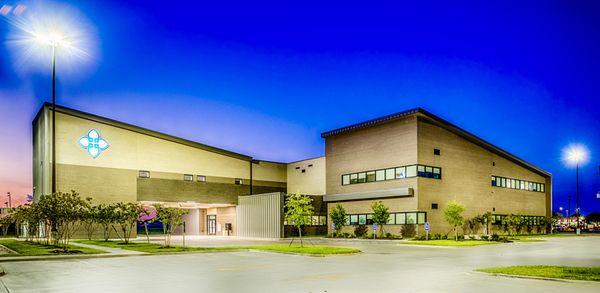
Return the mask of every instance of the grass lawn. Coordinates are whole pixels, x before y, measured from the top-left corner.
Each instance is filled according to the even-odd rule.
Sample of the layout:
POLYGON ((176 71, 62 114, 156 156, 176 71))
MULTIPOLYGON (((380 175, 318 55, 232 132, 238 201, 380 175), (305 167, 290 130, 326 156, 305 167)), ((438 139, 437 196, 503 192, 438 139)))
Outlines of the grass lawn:
POLYGON ((125 244, 117 241, 85 240, 81 240, 80 243, 119 248, 156 254, 164 253, 195 252, 217 252, 228 251, 251 250, 257 250, 278 252, 291 253, 297 253, 313 255, 322 255, 343 254, 356 253, 361 251, 357 249, 342 247, 320 246, 305 245, 303 248, 298 245, 289 246, 287 245, 266 245, 244 246, 231 246, 209 247, 186 247, 178 246, 164 247, 160 244, 135 242, 136 243, 125 244))
POLYGON ((87 248, 71 245, 69 247, 69 252, 66 253, 62 251, 62 248, 58 248, 52 245, 39 244, 34 242, 29 242, 12 239, 3 239, 5 240, 0 240, 0 244, 13 250, 19 253, 17 254, 0 254, 1 257, 8 256, 28 256, 51 255, 62 255, 85 254, 94 254, 105 253, 105 251, 95 249, 87 248))
POLYGON ((490 241, 474 240, 467 240, 457 241, 449 239, 444 239, 440 240, 423 240, 401 241, 397 243, 412 245, 420 245, 443 246, 476 246, 485 245, 500 244, 501 242, 490 241))
POLYGON ((600 281, 600 267, 579 267, 557 266, 544 266, 541 265, 537 266, 518 266, 502 267, 477 269, 477 271, 495 274, 503 274, 525 276, 529 276, 564 279, 595 281, 600 281))

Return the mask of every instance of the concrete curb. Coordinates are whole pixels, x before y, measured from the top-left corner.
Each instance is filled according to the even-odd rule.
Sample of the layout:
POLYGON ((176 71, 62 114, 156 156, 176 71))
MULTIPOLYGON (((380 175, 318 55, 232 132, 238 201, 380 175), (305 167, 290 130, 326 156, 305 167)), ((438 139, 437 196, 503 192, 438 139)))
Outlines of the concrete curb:
POLYGON ((474 273, 484 275, 501 277, 510 278, 524 279, 537 280, 541 280, 559 282, 571 283, 588 284, 600 284, 600 281, 579 280, 567 279, 557 278, 543 277, 535 276, 517 275, 497 273, 490 273, 475 271, 472 272, 474 273))

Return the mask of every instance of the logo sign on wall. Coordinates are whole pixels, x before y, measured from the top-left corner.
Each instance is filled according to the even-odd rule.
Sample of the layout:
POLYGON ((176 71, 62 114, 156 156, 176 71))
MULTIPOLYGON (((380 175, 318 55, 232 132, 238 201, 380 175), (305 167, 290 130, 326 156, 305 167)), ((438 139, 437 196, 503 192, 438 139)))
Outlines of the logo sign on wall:
POLYGON ((89 155, 93 158, 97 158, 102 152, 108 149, 109 145, 107 141, 100 136, 99 132, 95 129, 90 129, 86 135, 80 138, 78 142, 81 147, 87 151, 89 155))

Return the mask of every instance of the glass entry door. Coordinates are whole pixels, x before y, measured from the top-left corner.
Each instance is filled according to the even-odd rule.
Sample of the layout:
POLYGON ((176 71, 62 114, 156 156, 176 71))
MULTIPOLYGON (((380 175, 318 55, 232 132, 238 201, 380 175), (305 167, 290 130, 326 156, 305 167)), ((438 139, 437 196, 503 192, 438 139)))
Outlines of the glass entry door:
POLYGON ((207 215, 207 227, 208 235, 216 235, 216 226, 217 224, 216 219, 216 215, 207 215))

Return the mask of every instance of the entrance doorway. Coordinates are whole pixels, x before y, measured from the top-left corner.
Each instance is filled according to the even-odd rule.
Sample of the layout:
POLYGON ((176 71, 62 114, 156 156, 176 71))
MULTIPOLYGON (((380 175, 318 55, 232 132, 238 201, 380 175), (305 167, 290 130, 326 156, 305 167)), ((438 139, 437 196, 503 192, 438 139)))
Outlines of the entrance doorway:
POLYGON ((217 227, 216 215, 207 215, 207 234, 210 235, 216 235, 216 225, 217 227))

